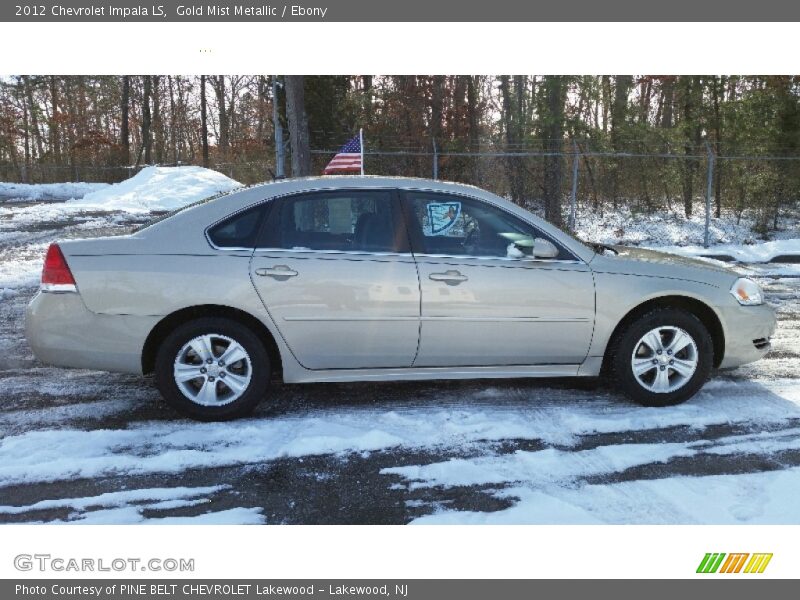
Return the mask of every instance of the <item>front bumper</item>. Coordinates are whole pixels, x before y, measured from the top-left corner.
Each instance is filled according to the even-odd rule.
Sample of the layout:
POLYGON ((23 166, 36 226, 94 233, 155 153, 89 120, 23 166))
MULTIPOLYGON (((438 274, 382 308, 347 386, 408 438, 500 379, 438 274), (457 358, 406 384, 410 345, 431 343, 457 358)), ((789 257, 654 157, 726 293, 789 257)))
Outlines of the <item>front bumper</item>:
POLYGON ((55 366, 142 374, 141 356, 146 338, 160 318, 125 315, 111 315, 99 314, 89 311, 78 293, 49 293, 39 292, 28 305, 26 313, 26 337, 36 357, 43 362, 55 366))
POLYGON ((777 322, 774 310, 768 304, 757 306, 735 306, 727 307, 721 311, 725 330, 725 352, 719 368, 732 368, 758 360, 767 354, 771 348, 770 339, 774 334, 777 322))

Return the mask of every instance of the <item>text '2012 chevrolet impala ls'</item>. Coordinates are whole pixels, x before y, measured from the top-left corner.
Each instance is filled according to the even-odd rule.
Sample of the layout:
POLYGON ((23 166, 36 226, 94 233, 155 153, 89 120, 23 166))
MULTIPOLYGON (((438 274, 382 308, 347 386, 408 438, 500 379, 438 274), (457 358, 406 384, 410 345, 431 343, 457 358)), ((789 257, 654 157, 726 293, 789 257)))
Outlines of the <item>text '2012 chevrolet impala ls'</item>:
POLYGON ((607 371, 624 394, 646 406, 665 406, 685 401, 699 390, 714 367, 732 367, 759 359, 768 352, 777 320, 757 284, 727 269, 649 250, 587 246, 516 205, 475 187, 424 180, 371 177, 293 179, 252 187, 191 205, 128 235, 51 244, 46 257, 40 289, 27 311, 27 337, 38 359, 53 365, 153 375, 163 397, 180 412, 198 419, 223 419, 245 415, 267 396, 272 375, 280 375, 286 383, 481 378, 594 376, 607 371))

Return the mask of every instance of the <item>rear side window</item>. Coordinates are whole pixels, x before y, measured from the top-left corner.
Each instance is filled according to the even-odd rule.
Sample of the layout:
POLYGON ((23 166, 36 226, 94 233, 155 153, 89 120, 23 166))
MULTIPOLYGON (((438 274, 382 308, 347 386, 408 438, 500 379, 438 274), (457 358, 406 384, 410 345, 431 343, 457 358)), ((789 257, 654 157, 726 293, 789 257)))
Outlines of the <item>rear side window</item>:
POLYGON ((298 195, 281 199, 269 217, 261 240, 257 246, 261 248, 276 248, 292 250, 308 250, 354 252, 401 252, 404 238, 407 246, 407 236, 400 223, 391 192, 383 190, 344 190, 340 192, 318 192, 298 195))
POLYGON ((267 205, 260 206, 237 213, 214 226, 208 230, 208 238, 217 248, 253 248, 255 243, 264 214, 267 205))

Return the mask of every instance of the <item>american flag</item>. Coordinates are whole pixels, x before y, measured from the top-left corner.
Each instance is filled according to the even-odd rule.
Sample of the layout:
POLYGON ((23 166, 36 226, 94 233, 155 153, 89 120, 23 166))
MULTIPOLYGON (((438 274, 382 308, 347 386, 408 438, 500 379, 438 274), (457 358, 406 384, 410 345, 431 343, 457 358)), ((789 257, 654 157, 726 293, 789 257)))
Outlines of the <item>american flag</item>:
POLYGON ((326 175, 346 173, 359 173, 363 174, 363 160, 361 140, 361 133, 345 143, 339 151, 324 169, 323 174, 326 175))

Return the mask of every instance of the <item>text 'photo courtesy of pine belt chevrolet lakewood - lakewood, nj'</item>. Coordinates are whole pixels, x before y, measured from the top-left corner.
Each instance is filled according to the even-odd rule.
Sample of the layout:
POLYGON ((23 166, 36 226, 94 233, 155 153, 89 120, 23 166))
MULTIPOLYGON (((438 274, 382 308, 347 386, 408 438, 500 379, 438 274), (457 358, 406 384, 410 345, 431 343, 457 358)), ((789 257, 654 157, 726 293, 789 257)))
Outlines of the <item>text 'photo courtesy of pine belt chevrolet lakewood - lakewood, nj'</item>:
POLYGON ((181 413, 206 421, 244 416, 269 395, 269 380, 280 377, 285 383, 488 378, 609 376, 622 393, 646 407, 682 403, 699 390, 715 368, 736 367, 767 354, 777 321, 758 284, 728 268, 648 250, 585 244, 514 204, 475 187, 416 179, 353 176, 295 179, 255 186, 198 202, 159 218, 126 235, 59 242, 48 249, 39 291, 27 309, 26 335, 38 359, 53 365, 141 374, 153 373, 162 396, 181 413))

